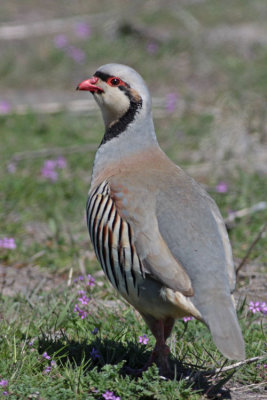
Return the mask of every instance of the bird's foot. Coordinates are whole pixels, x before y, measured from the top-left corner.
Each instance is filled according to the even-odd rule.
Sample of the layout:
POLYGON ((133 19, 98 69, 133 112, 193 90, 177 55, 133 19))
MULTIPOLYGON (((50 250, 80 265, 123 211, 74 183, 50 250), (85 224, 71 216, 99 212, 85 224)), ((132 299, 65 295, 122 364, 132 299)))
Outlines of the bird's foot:
POLYGON ((143 366, 145 367, 139 368, 138 369, 132 368, 127 366, 123 368, 123 370, 126 374, 131 375, 136 377, 140 377, 144 371, 145 372, 150 366, 151 365, 147 365, 147 363, 143 366))
POLYGON ((160 375, 169 378, 173 376, 173 373, 169 363, 169 355, 170 351, 169 346, 165 345, 167 344, 163 344, 159 346, 156 345, 155 349, 154 349, 152 355, 154 352, 154 361, 158 367, 160 375))
POLYGON ((124 371, 128 374, 136 376, 141 376, 143 372, 145 372, 151 365, 152 367, 153 362, 155 362, 154 351, 155 350, 153 350, 147 362, 146 362, 142 368, 135 369, 130 367, 124 367, 124 371))
POLYGON ((124 371, 128 374, 133 375, 137 377, 142 375, 143 371, 144 372, 154 363, 156 364, 159 370, 159 374, 167 378, 173 377, 173 373, 171 368, 169 364, 169 360, 168 358, 170 351, 169 347, 165 344, 164 345, 159 347, 157 346, 155 347, 150 356, 149 359, 142 368, 136 369, 129 367, 124 367, 124 371))

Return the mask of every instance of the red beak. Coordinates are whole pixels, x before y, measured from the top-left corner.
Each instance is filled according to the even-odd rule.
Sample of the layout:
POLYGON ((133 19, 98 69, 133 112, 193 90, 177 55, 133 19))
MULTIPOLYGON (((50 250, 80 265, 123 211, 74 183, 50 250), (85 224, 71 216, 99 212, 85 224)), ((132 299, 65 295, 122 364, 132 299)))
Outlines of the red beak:
POLYGON ((93 92, 105 92, 101 88, 95 85, 98 81, 98 79, 97 77, 93 77, 91 78, 83 81, 77 86, 76 90, 83 90, 93 92))

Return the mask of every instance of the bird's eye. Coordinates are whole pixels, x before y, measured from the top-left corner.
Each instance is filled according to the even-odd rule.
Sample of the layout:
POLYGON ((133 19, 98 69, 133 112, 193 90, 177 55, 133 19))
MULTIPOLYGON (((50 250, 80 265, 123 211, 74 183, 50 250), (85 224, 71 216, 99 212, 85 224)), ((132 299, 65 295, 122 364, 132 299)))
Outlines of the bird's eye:
POLYGON ((111 84, 114 86, 115 86, 119 85, 120 81, 118 78, 114 78, 111 80, 111 84))
POLYGON ((125 83, 120 79, 116 77, 112 77, 108 79, 107 83, 111 86, 116 86, 125 85, 125 83))

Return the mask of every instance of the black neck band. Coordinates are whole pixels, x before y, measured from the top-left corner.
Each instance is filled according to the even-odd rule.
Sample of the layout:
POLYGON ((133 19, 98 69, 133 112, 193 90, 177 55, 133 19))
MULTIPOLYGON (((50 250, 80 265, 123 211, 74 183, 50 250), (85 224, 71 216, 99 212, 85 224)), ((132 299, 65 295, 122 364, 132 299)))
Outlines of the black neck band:
POLYGON ((128 125, 134 120, 137 113, 142 106, 142 101, 141 99, 137 102, 131 99, 130 101, 130 105, 126 113, 116 122, 110 127, 108 128, 107 129, 102 140, 101 145, 114 138, 118 136, 124 131, 125 131, 128 125))

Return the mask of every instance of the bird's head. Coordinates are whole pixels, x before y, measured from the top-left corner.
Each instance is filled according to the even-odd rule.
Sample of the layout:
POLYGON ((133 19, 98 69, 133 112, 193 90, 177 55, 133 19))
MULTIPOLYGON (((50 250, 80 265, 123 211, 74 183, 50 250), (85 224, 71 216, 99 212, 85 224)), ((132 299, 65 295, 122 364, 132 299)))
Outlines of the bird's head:
POLYGON ((107 129, 119 123, 130 123, 136 118, 139 113, 141 115, 150 112, 151 108, 151 101, 149 92, 143 79, 135 70, 125 65, 119 64, 106 64, 98 69, 93 76, 93 77, 83 81, 77 86, 77 90, 84 90, 92 93, 102 112, 105 124, 107 129))

